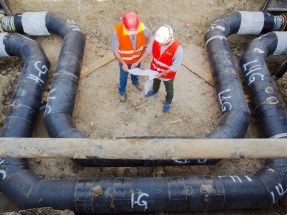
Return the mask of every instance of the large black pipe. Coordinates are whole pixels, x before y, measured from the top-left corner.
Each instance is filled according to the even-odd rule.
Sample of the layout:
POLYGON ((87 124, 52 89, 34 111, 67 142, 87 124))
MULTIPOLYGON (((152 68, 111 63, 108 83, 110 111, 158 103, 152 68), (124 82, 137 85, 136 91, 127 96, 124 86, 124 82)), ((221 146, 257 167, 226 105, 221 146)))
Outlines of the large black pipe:
POLYGON ((214 21, 204 38, 212 70, 212 75, 215 85, 223 115, 223 118, 216 129, 208 134, 207 137, 212 138, 243 138, 247 130, 250 120, 250 114, 244 95, 241 85, 241 82, 228 44, 227 37, 232 34, 261 34, 263 33, 281 29, 284 22, 284 18, 282 22, 281 17, 271 15, 271 14, 259 12, 249 12, 244 11, 240 12, 235 12, 214 21))
MULTIPOLYGON (((253 176, 202 176, 200 175, 196 176, 152 178, 108 178, 86 179, 54 180, 37 180, 31 177, 31 172, 19 158, 18 163, 14 163, 16 172, 11 173, 7 172, 5 178, 1 184, 1 190, 25 209, 32 208, 50 207, 60 210, 68 209, 80 213, 112 213, 135 212, 164 211, 201 211, 219 209, 265 208, 270 206, 283 196, 286 190, 286 166, 281 159, 271 160, 267 160, 264 168, 259 171, 253 176)), ((6 159, 1 164, 7 166, 6 159)), ((12 171, 13 166, 9 166, 9 172, 12 171)))
POLYGON ((204 159, 190 160, 186 159, 182 160, 111 160, 103 159, 105 160, 97 159, 91 159, 87 160, 83 159, 73 159, 83 167, 136 167, 141 166, 145 167, 164 166, 177 166, 198 165, 214 165, 220 161, 221 160, 215 159, 204 159))
MULTIPOLYGON (((50 63, 47 58, 40 44, 30 39, 19 34, 14 34, 0 33, 0 57, 11 56, 18 56, 25 62, 17 85, 12 96, 6 118, 3 125, 0 135, 2 137, 30 137, 37 114, 41 104, 41 95, 47 76, 50 67, 50 63)), ((20 206, 24 208, 26 204, 26 198, 32 188, 33 184, 40 180, 40 177, 35 174, 30 170, 26 159, 0 158, 0 188, 1 192, 14 201, 20 206)))
POLYGON ((11 17, 6 17, 2 18, 2 27, 4 29, 16 29, 17 32, 35 36, 55 34, 60 36, 63 40, 59 58, 57 64, 52 83, 52 88, 49 95, 44 115, 44 123, 50 137, 63 138, 67 137, 72 138, 88 138, 88 136, 79 131, 76 127, 71 117, 73 112, 81 68, 85 44, 85 36, 75 22, 75 21, 68 19, 63 19, 58 17, 54 14, 47 12, 25 12, 27 13, 13 15, 14 23, 3 21, 11 19, 11 17), (3 26, 6 24, 14 24, 14 26, 3 26))
MULTIPOLYGON (((15 163, 10 163, 4 159, 1 160, 0 173, 2 173, 2 180, 0 177, 1 189, 5 190, 5 195, 12 193, 9 197, 19 199, 17 203, 24 208, 51 207, 58 209, 69 209, 79 213, 99 213, 163 211, 191 211, 219 209, 255 208, 269 207, 281 197, 283 196, 286 190, 286 168, 285 159, 267 160, 264 168, 253 176, 201 176, 179 177, 157 178, 113 178, 58 180, 38 180, 21 159, 15 159, 15 163)), ((220 99, 223 112, 227 113, 231 112, 231 115, 237 115, 239 108, 234 111, 230 111, 231 106, 226 103, 229 96, 221 94, 220 99)), ((217 75, 215 70, 213 70, 213 77, 220 77, 214 80, 220 92, 228 84, 223 74, 217 75), (222 87, 220 83, 224 83, 222 87)), ((237 129, 232 127, 233 134, 243 135, 244 128, 237 129)), ((214 132, 218 138, 225 133, 220 129, 214 132)), ((232 73, 228 75, 237 79, 237 76, 232 73)), ((228 119, 229 114, 224 114, 224 119, 228 119)), ((238 116, 246 116, 245 111, 238 116)), ((234 121, 231 126, 238 125, 234 121)), ((229 125, 228 120, 224 126, 229 125)), ((240 95, 240 93, 234 95, 240 95)))
POLYGON ((19 34, 2 34, 5 50, 8 56, 18 56, 24 60, 24 66, 17 85, 12 96, 7 114, 1 131, 0 136, 5 137, 29 137, 31 134, 34 122, 35 122, 36 116, 40 107, 41 95, 50 65, 50 64, 39 43, 36 42, 19 34))
POLYGON ((244 53, 240 61, 240 65, 242 70, 250 93, 253 106, 260 123, 263 134, 267 137, 287 137, 287 116, 283 101, 276 88, 276 86, 270 74, 265 62, 265 58, 271 54, 276 55, 286 54, 287 50, 287 32, 272 32, 259 37, 248 44, 244 53))
POLYGON ((63 41, 60 55, 54 75, 50 94, 49 95, 44 116, 44 123, 50 137, 63 138, 88 138, 88 136, 79 131, 76 127, 72 119, 72 114, 74 107, 81 69, 85 43, 85 36, 73 20, 64 20, 59 18, 52 14, 47 13, 45 19, 47 28, 50 32, 62 37, 63 41))

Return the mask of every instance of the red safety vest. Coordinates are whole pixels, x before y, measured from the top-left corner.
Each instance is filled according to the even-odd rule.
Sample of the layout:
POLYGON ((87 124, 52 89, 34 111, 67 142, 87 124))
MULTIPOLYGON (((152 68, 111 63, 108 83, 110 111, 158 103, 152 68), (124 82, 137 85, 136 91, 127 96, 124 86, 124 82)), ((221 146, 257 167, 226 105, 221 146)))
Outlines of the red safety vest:
MULTIPOLYGON (((160 53, 160 49, 161 47, 158 42, 154 40, 154 42, 152 48, 153 59, 150 66, 151 70, 154 70, 160 72, 158 73, 163 73, 163 71, 165 71, 169 69, 169 68, 172 64, 174 55, 177 49, 181 44, 180 43, 177 39, 174 39, 174 41, 165 51, 161 56, 160 53)), ((176 71, 172 71, 166 75, 160 77, 162 78, 171 79, 175 77, 176 73, 176 71)))
POLYGON ((143 48, 146 43, 146 39, 144 35, 144 25, 140 20, 139 24, 139 28, 138 31, 136 35, 136 50, 134 50, 134 48, 128 32, 127 30, 122 23, 117 25, 113 28, 116 32, 118 40, 119 46, 119 52, 121 57, 125 63, 130 64, 135 63, 138 59, 142 52, 143 48))

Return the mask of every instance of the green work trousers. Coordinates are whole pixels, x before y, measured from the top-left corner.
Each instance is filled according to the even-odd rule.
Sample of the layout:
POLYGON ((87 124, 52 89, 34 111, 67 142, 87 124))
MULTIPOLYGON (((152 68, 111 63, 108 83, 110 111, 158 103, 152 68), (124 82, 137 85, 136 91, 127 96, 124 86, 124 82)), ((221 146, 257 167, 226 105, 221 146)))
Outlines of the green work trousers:
MULTIPOLYGON (((164 85, 165 85, 166 93, 167 93, 166 96, 166 102, 171 103, 173 98, 174 92, 173 84, 174 80, 174 78, 168 81, 163 81, 164 85)), ((159 79, 154 79, 153 87, 153 91, 158 92, 160 87, 161 80, 159 79)))

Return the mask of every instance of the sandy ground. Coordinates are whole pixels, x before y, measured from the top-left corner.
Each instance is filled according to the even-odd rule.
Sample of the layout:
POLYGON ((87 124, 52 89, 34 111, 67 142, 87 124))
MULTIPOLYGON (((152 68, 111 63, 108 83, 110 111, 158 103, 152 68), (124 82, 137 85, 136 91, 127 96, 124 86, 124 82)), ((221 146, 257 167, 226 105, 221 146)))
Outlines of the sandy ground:
MULTIPOLYGON (((127 100, 124 104, 119 101, 117 88, 119 71, 118 62, 115 60, 80 80, 73 117, 75 123, 80 131, 87 134, 92 138, 101 138, 150 135, 155 136, 204 136, 216 127, 221 115, 216 94, 214 88, 184 66, 180 67, 175 82, 175 94, 172 106, 168 113, 163 113, 162 108, 164 103, 165 93, 163 84, 157 96, 147 98, 133 86, 129 80, 127 88, 127 100), (183 119, 181 123, 170 124, 179 119, 183 119)), ((100 177, 153 177, 153 168, 146 167, 98 168, 84 168, 67 159, 30 159, 29 163, 32 170, 46 179, 58 179, 100 177)), ((212 175, 224 175, 228 174, 237 175, 251 175, 263 166, 264 160, 236 159, 234 160, 223 160, 214 166, 164 167, 164 172, 162 176, 197 175, 203 174, 212 175)), ((22 61, 16 57, 1 58, 0 78, 2 86, 2 103, 0 107, 2 112, 0 124, 3 124, 10 98, 22 68, 22 61)), ((110 44, 110 28, 97 32, 90 28, 88 23, 78 23, 87 38, 84 60, 84 65, 88 65, 111 51, 110 44)), ((53 72, 55 68, 61 45, 61 39, 57 36, 53 35, 46 37, 34 37, 43 47, 51 63, 51 73, 48 79, 47 89, 44 95, 48 93, 48 87, 51 82, 53 72)), ((287 210, 287 198, 285 196, 271 208, 256 210, 242 210, 193 213, 188 214, 284 214, 287 210)), ((207 29, 187 24, 186 27, 192 34, 179 33, 174 35, 182 42, 184 49, 188 51, 189 45, 193 44, 203 48, 203 37, 207 29)), ((237 66, 245 46, 254 37, 233 35, 229 37, 230 46, 237 66)), ((246 134, 246 138, 261 138, 262 136, 257 119, 252 115, 251 123, 246 134)), ((44 113, 39 113, 32 137, 49 137, 42 121, 44 113)), ((0 212, 18 211, 19 207, 0 193, 0 212)), ((275 69, 283 57, 268 57, 267 62, 271 72, 275 69)), ((195 61, 202 62, 201 66, 208 70, 208 61, 201 61, 207 56, 203 50, 198 56, 197 60, 195 56, 189 56, 195 61)), ((285 100, 287 93, 286 77, 277 82, 285 100)), ((144 70, 149 67, 150 58, 141 65, 144 70)), ((154 33, 158 23, 154 23, 151 33, 154 33)), ((140 81, 143 85, 147 77, 141 77, 140 81)), ((148 24, 154 20, 147 20, 148 24)), ((112 20, 116 24, 118 20, 112 20)))

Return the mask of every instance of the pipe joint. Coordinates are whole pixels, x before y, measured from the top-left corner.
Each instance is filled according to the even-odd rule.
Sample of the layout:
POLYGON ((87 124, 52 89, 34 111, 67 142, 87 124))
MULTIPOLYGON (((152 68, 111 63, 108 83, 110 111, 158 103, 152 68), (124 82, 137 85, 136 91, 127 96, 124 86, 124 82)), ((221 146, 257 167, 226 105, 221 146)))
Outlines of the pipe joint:
POLYGON ((16 28, 14 22, 14 16, 3 16, 3 14, 0 18, 0 31, 3 32, 7 32, 11 33, 12 32, 16 32, 16 28))
POLYGON ((274 19, 274 27, 273 31, 286 31, 287 21, 287 14, 285 13, 283 14, 282 14, 279 16, 275 16, 274 19))

